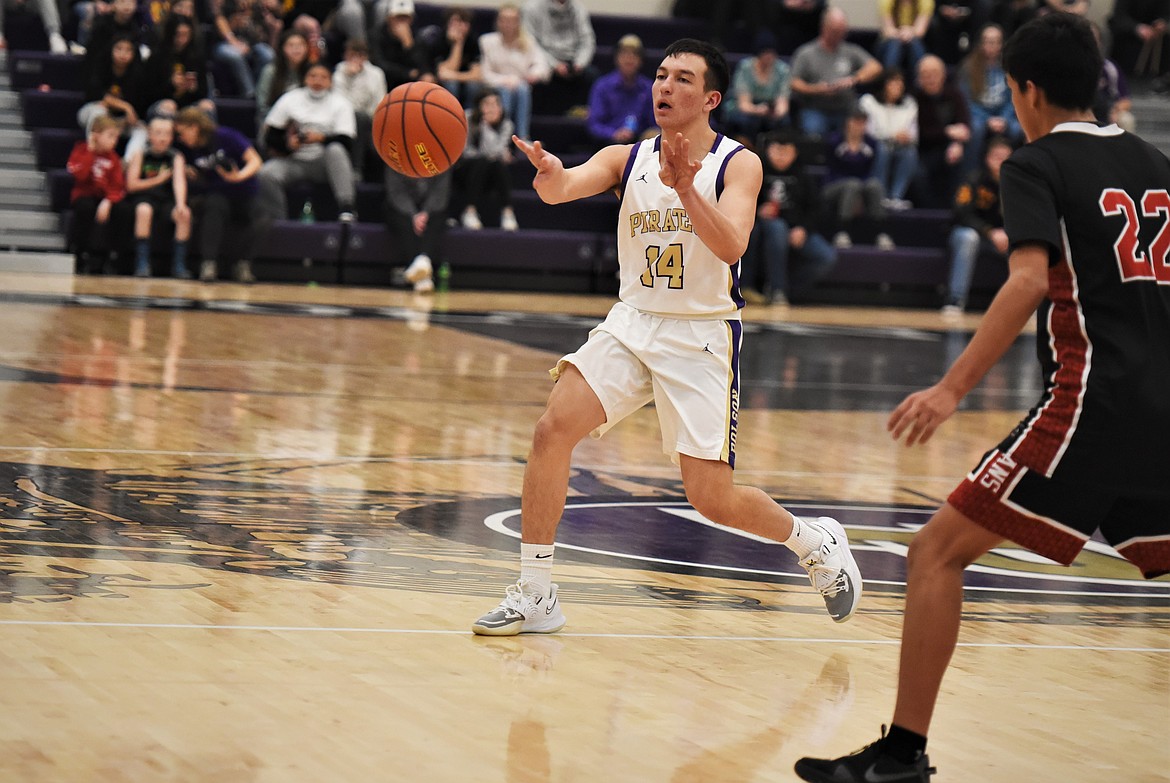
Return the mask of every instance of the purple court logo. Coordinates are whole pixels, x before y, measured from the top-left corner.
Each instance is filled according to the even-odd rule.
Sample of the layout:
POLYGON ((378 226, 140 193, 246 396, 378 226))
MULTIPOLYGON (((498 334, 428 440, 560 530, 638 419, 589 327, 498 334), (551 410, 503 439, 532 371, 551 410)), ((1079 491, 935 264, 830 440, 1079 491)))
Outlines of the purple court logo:
MULTIPOLYGON (((684 502, 644 500, 618 500, 599 502, 569 502, 557 533, 558 559, 582 559, 627 567, 743 578, 803 582, 807 578, 789 551, 778 543, 709 521, 684 502)), ((965 582, 970 595, 984 593, 1018 593, 1020 599, 1050 600, 1054 597, 1170 599, 1170 581, 1144 581, 1136 569, 1103 541, 1091 540, 1070 568, 1006 542, 969 568, 965 582)), ((905 558, 912 535, 928 521, 935 508, 849 504, 784 502, 786 507, 800 516, 833 516, 845 525, 856 558, 869 588, 899 591, 905 585, 905 558)), ((520 510, 515 508, 488 514, 482 524, 498 538, 493 544, 504 549, 516 546, 520 536, 520 510)))

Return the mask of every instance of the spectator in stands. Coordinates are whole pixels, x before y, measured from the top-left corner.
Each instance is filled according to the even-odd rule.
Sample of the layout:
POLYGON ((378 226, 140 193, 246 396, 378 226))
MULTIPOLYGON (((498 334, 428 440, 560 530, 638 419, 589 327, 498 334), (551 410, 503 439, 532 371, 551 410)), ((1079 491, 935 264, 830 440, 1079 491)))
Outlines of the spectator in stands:
POLYGON ((990 16, 990 21, 999 25, 1004 32, 1005 38, 1009 38, 1017 29, 1033 19, 1038 14, 1037 0, 993 0, 990 16))
POLYGON ((426 178, 414 178, 399 174, 389 167, 385 168, 386 200, 385 219, 396 253, 394 261, 398 267, 410 259, 405 271, 405 277, 417 293, 429 293, 434 290, 433 266, 439 258, 442 240, 446 230, 446 220, 451 191, 453 173, 450 169, 437 176, 426 178))
POLYGON ((389 89, 411 81, 435 81, 429 53, 424 43, 418 39, 413 28, 414 18, 414 0, 389 0, 384 20, 376 26, 371 36, 370 53, 371 61, 385 73, 389 89))
MULTIPOLYGON (((68 45, 61 33, 61 23, 60 14, 55 0, 35 0, 49 43, 50 51, 55 54, 66 54, 68 50, 68 45)), ((5 49, 7 45, 4 33, 4 18, 6 8, 18 8, 26 5, 26 0, 0 0, 0 49, 5 49)))
POLYGON ((970 116, 966 101, 957 87, 947 82, 945 64, 936 56, 928 55, 919 62, 917 86, 912 94, 918 106, 919 134, 919 164, 915 185, 916 195, 914 201, 918 206, 940 208, 950 204, 956 189, 964 176, 963 166, 965 147, 970 138, 970 116))
POLYGON ((1042 0, 1038 8, 1038 14, 1061 12, 1068 13, 1081 16, 1085 16, 1089 8, 1090 4, 1089 0, 1042 0))
POLYGON ((560 114, 587 103, 590 87, 598 74, 592 64, 596 47, 595 37, 589 13, 580 0, 527 0, 523 13, 523 21, 531 35, 546 53, 551 71, 550 81, 534 85, 533 105, 538 113, 560 114))
POLYGON ((466 147, 454 170, 454 187, 466 205, 461 216, 462 227, 477 231, 483 227, 480 213, 490 206, 500 207, 500 228, 510 231, 518 230, 518 224, 512 206, 512 189, 508 166, 513 157, 511 137, 514 132, 513 123, 506 117, 498 94, 489 89, 481 94, 471 116, 470 129, 466 147))
POLYGON ((1170 0, 1116 0, 1108 21, 1112 42, 1111 58, 1127 76, 1158 75, 1170 69, 1170 48, 1167 39, 1170 34, 1170 0))
POLYGON ((145 130, 140 122, 147 106, 149 93, 138 50, 129 36, 119 36, 113 43, 108 55, 103 61, 96 63, 90 72, 85 95, 87 101, 78 112, 78 124, 88 131, 94 119, 99 116, 110 116, 117 122, 123 135, 128 135, 134 143, 145 143, 145 130))
MULTIPOLYGON (((827 177, 822 193, 825 206, 834 219, 837 230, 833 244, 840 249, 853 246, 851 233, 860 225, 882 224, 886 217, 884 201, 886 195, 881 183, 874 175, 874 164, 877 158, 878 142, 866 132, 869 115, 858 106, 848 117, 844 133, 830 135, 826 155, 827 177)), ((894 244, 887 233, 877 234, 876 243, 881 250, 893 250, 894 244)))
POLYGON ((980 32, 978 45, 963 61, 958 70, 958 83, 970 110, 971 135, 966 147, 965 171, 969 172, 978 169, 986 140, 989 136, 1005 136, 1014 142, 1023 136, 1017 119, 1001 61, 1003 42, 1003 31, 996 25, 990 24, 980 32))
POLYGON ((757 219, 750 235, 748 246, 742 258, 740 275, 745 298, 752 302, 783 305, 802 296, 836 264, 838 254, 816 227, 819 208, 817 187, 798 159, 797 135, 787 128, 765 136, 763 147, 763 182, 758 196, 757 219))
POLYGON ((220 38, 214 49, 213 58, 227 67, 236 83, 237 93, 246 98, 256 98, 256 82, 265 67, 274 60, 276 55, 271 43, 282 27, 282 22, 276 11, 258 0, 216 0, 218 10, 214 17, 214 26, 220 38))
POLYGON ((760 30, 756 35, 753 48, 756 55, 741 60, 736 67, 726 103, 725 119, 727 134, 754 150, 757 138, 761 132, 768 132, 789 124, 791 77, 789 66, 778 57, 776 37, 767 30, 760 30))
POLYGON ((281 35, 279 50, 275 60, 265 65, 260 75, 257 87, 256 104, 258 126, 262 127, 264 119, 271 108, 280 97, 291 90, 301 87, 308 69, 311 64, 309 60, 309 43, 303 34, 290 30, 281 35))
POLYGON ((615 69, 594 82, 590 91, 587 129, 592 138, 603 145, 615 143, 623 144, 637 141, 650 129, 656 129, 651 94, 653 82, 641 73, 643 50, 641 38, 629 33, 619 40, 614 52, 615 69))
POLYGON ((800 47, 816 38, 821 27, 827 4, 825 0, 768 0, 770 21, 769 28, 777 34, 780 54, 791 54, 800 47))
POLYGON ((547 81, 551 72, 546 54, 521 25, 520 7, 506 2, 498 11, 495 32, 487 33, 479 38, 484 82, 499 93, 505 114, 513 120, 516 134, 523 139, 530 139, 530 122, 532 110, 531 85, 547 81))
POLYGON ((368 47, 364 41, 351 39, 346 43, 344 60, 336 66, 333 76, 333 90, 349 101, 355 112, 356 138, 352 152, 354 169, 359 179, 363 178, 367 154, 372 147, 372 115, 387 92, 385 73, 368 61, 368 47))
POLYGON ((332 62, 328 49, 328 43, 323 33, 321 22, 314 16, 307 13, 292 16, 293 20, 289 28, 301 34, 305 39, 308 45, 308 60, 310 64, 332 62))
POLYGON ((978 32, 987 23, 991 10, 991 0, 936 0, 934 12, 926 36, 926 44, 927 50, 943 59, 948 66, 957 64, 968 51, 978 32))
POLYGON ((875 52, 885 68, 904 67, 909 71, 915 71, 918 62, 926 53, 925 38, 934 10, 934 0, 878 0, 880 23, 880 37, 875 52))
POLYGON ((1000 167, 1012 152, 1012 143, 1003 137, 994 137, 988 142, 983 164, 956 192, 954 202, 954 227, 949 235, 950 265, 947 294, 942 313, 947 316, 959 316, 965 308, 977 260, 982 255, 992 255, 1006 265, 1009 243, 1004 224, 999 194, 1000 167))
POLYGON ((433 69, 439 82, 465 106, 474 106, 479 92, 482 88, 482 75, 478 37, 471 32, 472 14, 468 8, 453 7, 446 10, 443 16, 443 34, 435 44, 432 54, 433 69))
POLYGON ((229 227, 234 223, 233 233, 240 243, 240 255, 234 271, 237 281, 248 283, 255 281, 251 263, 255 256, 258 242, 267 231, 270 221, 258 201, 258 174, 263 162, 260 155, 243 134, 231 128, 218 126, 213 119, 197 108, 191 107, 181 111, 175 121, 177 148, 185 160, 185 169, 190 185, 189 203, 199 228, 200 280, 209 282, 218 278, 217 262, 229 227))
POLYGON ((136 0, 113 0, 112 4, 96 3, 97 13, 93 20, 87 43, 86 62, 89 67, 100 66, 107 58, 115 40, 128 37, 140 51, 140 56, 147 56, 154 42, 153 31, 147 15, 139 9, 136 0))
MULTIPOLYGON (((1104 124, 1114 123, 1128 132, 1134 132, 1136 124, 1132 109, 1132 98, 1125 76, 1117 65, 1110 58, 1103 58, 1103 68, 1093 109, 1098 122, 1104 124)), ((1090 23, 1098 44, 1104 55, 1101 37, 1101 31, 1097 23, 1090 23)))
POLYGON ((156 117, 150 121, 148 128, 148 146, 127 160, 126 173, 126 188, 133 213, 135 248, 135 276, 149 277, 151 273, 151 235, 157 218, 169 218, 174 225, 174 232, 171 274, 174 278, 187 279, 191 277, 186 265, 187 243, 191 233, 191 211, 187 203, 187 181, 184 156, 174 148, 174 121, 164 117, 156 117))
POLYGON ((67 167, 74 180, 70 198, 73 213, 69 242, 69 246, 76 258, 76 271, 81 274, 92 274, 103 270, 109 262, 108 256, 112 231, 107 231, 113 206, 125 197, 125 185, 121 159, 115 151, 120 131, 119 124, 112 117, 101 115, 93 120, 86 140, 76 142, 68 160, 67 167))
POLYGON ((286 188, 294 183, 306 181, 329 184, 339 209, 339 220, 344 223, 354 222, 355 178, 350 152, 356 133, 355 112, 347 99, 331 90, 332 76, 327 66, 319 63, 309 67, 304 86, 290 91, 277 100, 265 121, 264 132, 268 149, 278 155, 266 161, 259 174, 261 198, 267 212, 274 220, 288 217, 286 188))
POLYGON ((824 139, 830 131, 842 131, 846 117, 856 102, 856 88, 877 78, 882 72, 882 66, 860 46, 844 41, 849 27, 844 12, 837 8, 830 8, 823 16, 820 36, 797 50, 792 63, 792 89, 797 95, 800 107, 799 124, 804 134, 824 139))
POLYGON ((883 204, 887 209, 904 210, 912 206, 906 196, 918 166, 918 109, 916 101, 906 92, 905 77, 899 69, 887 70, 876 92, 862 96, 858 104, 868 117, 867 133, 877 141, 877 156, 874 162, 872 176, 880 182, 887 197, 883 204))
POLYGON ((151 105, 166 100, 166 105, 157 108, 172 117, 181 109, 198 103, 206 111, 215 111, 211 99, 207 73, 207 61, 198 29, 191 17, 170 15, 165 19, 162 38, 146 65, 147 80, 149 84, 151 105))

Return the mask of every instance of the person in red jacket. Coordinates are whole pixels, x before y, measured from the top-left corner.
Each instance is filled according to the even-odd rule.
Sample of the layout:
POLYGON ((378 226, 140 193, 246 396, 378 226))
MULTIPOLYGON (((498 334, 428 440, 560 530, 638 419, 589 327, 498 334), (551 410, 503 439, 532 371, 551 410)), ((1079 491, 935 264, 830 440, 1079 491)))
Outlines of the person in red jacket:
POLYGON ((75 179, 70 198, 74 215, 68 244, 76 256, 76 271, 85 274, 100 271, 105 265, 109 251, 109 225, 112 206, 124 198, 126 191, 121 157, 114 150, 120 134, 119 122, 107 116, 99 116, 93 120, 87 140, 77 142, 66 165, 75 179))

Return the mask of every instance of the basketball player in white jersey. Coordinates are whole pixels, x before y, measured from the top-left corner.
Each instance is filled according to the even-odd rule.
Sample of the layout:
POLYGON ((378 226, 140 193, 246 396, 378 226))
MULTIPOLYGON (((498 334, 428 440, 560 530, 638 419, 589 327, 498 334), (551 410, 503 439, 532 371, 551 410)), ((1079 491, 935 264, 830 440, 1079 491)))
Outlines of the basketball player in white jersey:
POLYGON ((688 502, 707 519, 782 543, 796 554, 835 621, 844 622, 855 613, 863 584, 840 523, 830 518, 797 519, 761 490, 733 483, 739 392, 738 362, 741 334, 738 270, 753 224, 763 169, 756 155, 711 129, 710 119, 728 86, 728 67, 720 51, 704 42, 684 38, 668 47, 653 86, 654 113, 662 135, 636 144, 607 146, 582 165, 568 169, 539 143, 512 138, 537 169, 533 187, 546 203, 562 203, 618 189, 621 199, 618 229, 620 300, 579 350, 562 358, 552 372, 556 383, 536 428, 523 483, 521 575, 498 606, 472 624, 475 634, 555 633, 566 623, 551 576, 555 533, 566 502, 572 450, 588 433, 598 436, 652 400, 659 415, 664 451, 680 466, 688 502))

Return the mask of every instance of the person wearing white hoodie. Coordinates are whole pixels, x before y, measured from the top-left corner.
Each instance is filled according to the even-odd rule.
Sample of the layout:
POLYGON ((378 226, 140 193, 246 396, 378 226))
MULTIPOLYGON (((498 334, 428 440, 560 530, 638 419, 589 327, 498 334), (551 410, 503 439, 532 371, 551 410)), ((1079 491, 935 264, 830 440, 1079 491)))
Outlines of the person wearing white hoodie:
POLYGON ((596 49, 596 41, 589 13, 579 0, 528 0, 523 8, 523 23, 531 36, 547 54, 552 78, 546 83, 534 85, 533 94, 534 113, 560 114, 574 107, 586 104, 590 88, 598 73, 592 63, 596 49))

